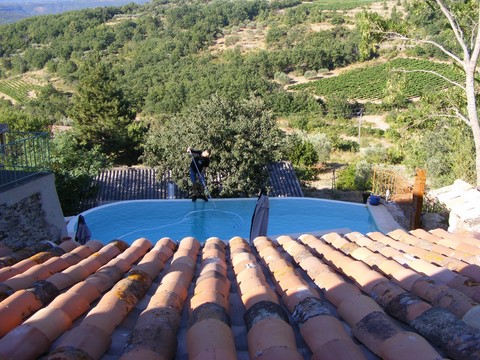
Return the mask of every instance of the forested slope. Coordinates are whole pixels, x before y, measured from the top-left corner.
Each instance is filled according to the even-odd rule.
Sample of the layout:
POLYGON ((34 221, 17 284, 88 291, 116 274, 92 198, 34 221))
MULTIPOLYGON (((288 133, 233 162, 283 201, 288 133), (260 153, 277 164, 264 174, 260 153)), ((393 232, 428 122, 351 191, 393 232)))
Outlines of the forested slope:
MULTIPOLYGON (((449 84, 437 77, 415 71, 421 68, 457 77, 463 75, 430 47, 406 47, 402 42, 391 42, 385 46, 365 30, 366 14, 373 13, 392 24, 402 24, 410 17, 409 21, 419 23, 428 18, 431 33, 442 27, 442 20, 407 1, 316 1, 305 3, 295 0, 208 1, 156 0, 142 5, 132 4, 121 7, 105 7, 30 18, 0 27, 0 92, 6 96, 0 107, 0 121, 17 130, 42 130, 51 125, 73 125, 77 130, 77 144, 91 151, 94 144, 115 163, 134 164, 144 161, 159 162, 175 134, 170 134, 157 138, 155 132, 164 132, 169 121, 186 119, 207 101, 240 108, 235 102, 261 99, 260 108, 273 116, 286 132, 288 138, 278 156, 293 161, 302 177, 315 178, 315 168, 328 168, 333 162, 371 169, 373 164, 404 165, 413 170, 432 155, 429 149, 448 145, 453 139, 471 142, 460 125, 437 128, 428 118, 434 105, 445 101, 438 95, 449 88, 449 84), (379 116, 390 123, 387 132, 360 121, 359 116, 379 116), (422 148, 419 133, 427 137, 442 133, 444 142, 422 148), (152 137, 164 143, 161 148, 152 148, 152 137), (341 76, 330 76, 341 70, 341 76)), ((437 163, 448 164, 435 170, 438 183, 448 182, 462 173, 468 175, 469 161, 463 160, 462 169, 451 169, 472 150, 467 146, 459 151, 448 146, 452 157, 446 160, 438 155, 437 163)), ((338 184, 346 188, 368 189, 368 180, 358 181, 355 175, 338 184)))

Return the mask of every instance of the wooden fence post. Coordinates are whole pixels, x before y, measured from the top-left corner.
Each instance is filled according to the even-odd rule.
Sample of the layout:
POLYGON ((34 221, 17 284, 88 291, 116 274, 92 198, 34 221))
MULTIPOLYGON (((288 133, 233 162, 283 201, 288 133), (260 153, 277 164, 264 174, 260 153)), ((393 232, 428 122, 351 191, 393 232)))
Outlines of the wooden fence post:
POLYGON ((423 205, 423 198, 425 190, 426 178, 426 169, 416 169, 416 173, 415 182, 413 190, 413 220, 411 223, 411 229, 415 229, 420 228, 421 224, 421 216, 423 205))

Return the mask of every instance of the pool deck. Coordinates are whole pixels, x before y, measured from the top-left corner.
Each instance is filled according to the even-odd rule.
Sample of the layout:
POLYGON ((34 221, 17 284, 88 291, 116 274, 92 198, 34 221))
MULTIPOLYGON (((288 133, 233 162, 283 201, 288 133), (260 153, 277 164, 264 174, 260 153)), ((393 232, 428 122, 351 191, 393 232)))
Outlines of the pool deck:
POLYGON ((377 226, 381 232, 386 234, 397 229, 404 229, 394 218, 385 205, 381 203, 374 206, 368 203, 367 205, 374 219, 377 226))

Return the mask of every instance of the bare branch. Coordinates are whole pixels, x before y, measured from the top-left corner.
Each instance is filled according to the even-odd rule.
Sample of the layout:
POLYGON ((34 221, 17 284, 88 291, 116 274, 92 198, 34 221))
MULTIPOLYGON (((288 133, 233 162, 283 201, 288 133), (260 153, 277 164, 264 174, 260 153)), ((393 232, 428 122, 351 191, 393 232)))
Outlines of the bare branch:
POLYGON ((426 117, 432 119, 439 118, 443 119, 446 118, 454 118, 460 120, 470 126, 470 125, 467 118, 461 113, 459 109, 455 107, 452 107, 448 109, 454 113, 455 114, 431 114, 426 117))
POLYGON ((419 44, 427 44, 435 46, 449 57, 451 58, 464 68, 464 61, 461 59, 456 55, 448 50, 442 45, 436 42, 429 40, 424 40, 411 38, 398 33, 393 32, 390 32, 386 33, 389 37, 401 40, 403 40, 419 44))
MULTIPOLYGON (((476 24, 476 30, 477 28, 475 40, 473 48, 473 51, 471 56, 470 61, 476 64, 478 61, 478 60, 480 53, 480 27, 478 26, 480 22, 480 7, 479 9, 478 20, 476 24)), ((472 37, 474 32, 472 30, 472 37)))
POLYGON ((465 41, 463 32, 454 15, 450 10, 444 3, 443 0, 434 0, 439 6, 441 10, 450 23, 451 28, 454 33, 458 43, 462 47, 464 54, 464 59, 469 59, 470 57, 469 50, 467 46, 465 41))
POLYGON ((415 70, 397 69, 393 69, 393 71, 408 73, 416 72, 429 73, 441 78, 446 81, 458 87, 464 91, 466 91, 466 87, 461 84, 452 80, 445 76, 435 71, 429 70, 415 70))
POLYGON ((467 125, 470 127, 471 127, 471 124, 469 120, 466 116, 461 113, 459 109, 455 107, 451 109, 455 112, 455 117, 459 118, 462 121, 467 125))

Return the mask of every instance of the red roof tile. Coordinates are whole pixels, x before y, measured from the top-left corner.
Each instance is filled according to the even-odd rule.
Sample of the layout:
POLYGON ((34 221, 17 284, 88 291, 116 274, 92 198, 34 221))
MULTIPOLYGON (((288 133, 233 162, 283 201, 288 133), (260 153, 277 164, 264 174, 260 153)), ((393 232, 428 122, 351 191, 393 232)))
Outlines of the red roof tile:
POLYGON ((72 241, 66 241, 53 251, 42 249, 28 256, 11 253, 0 271, 0 359, 35 359, 43 355, 47 359, 86 357, 92 359, 271 359, 442 359, 480 359, 480 289, 479 240, 455 235, 441 230, 396 231, 388 233, 331 233, 318 237, 306 234, 297 239, 282 235, 275 241, 260 236, 251 245, 239 237, 224 241, 212 237, 203 244, 192 238, 186 238, 177 244, 166 237, 154 243, 146 239, 139 239, 129 246, 121 241, 114 241, 104 246, 95 240, 81 246, 72 241))

